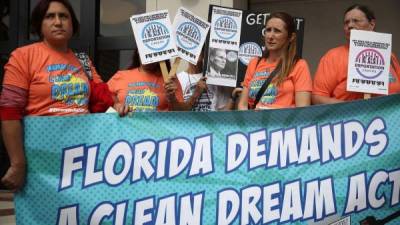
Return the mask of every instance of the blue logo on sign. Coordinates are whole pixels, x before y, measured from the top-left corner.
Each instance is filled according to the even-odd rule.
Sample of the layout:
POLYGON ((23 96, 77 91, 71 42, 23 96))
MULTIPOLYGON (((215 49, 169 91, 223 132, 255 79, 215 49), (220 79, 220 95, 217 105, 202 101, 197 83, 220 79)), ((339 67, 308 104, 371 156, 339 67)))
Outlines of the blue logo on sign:
POLYGON ((236 23, 232 18, 227 16, 220 17, 222 18, 217 19, 214 25, 214 29, 218 37, 222 39, 228 40, 234 37, 237 33, 238 31, 237 30, 238 28, 236 23))
POLYGON ((199 46, 200 45, 201 35, 199 28, 193 23, 191 22, 185 22, 180 25, 177 29, 177 39, 178 45, 182 46, 184 49, 188 50, 192 50, 199 46))
POLYGON ((241 45, 239 51, 239 60, 240 60, 242 64, 247 65, 252 58, 257 57, 261 57, 262 55, 262 50, 260 46, 257 43, 253 42, 246 42, 241 45))
POLYGON ((143 28, 142 33, 142 38, 144 45, 150 49, 155 51, 159 51, 164 50, 167 46, 170 40, 171 36, 167 27, 159 22, 153 22, 148 24, 143 28))

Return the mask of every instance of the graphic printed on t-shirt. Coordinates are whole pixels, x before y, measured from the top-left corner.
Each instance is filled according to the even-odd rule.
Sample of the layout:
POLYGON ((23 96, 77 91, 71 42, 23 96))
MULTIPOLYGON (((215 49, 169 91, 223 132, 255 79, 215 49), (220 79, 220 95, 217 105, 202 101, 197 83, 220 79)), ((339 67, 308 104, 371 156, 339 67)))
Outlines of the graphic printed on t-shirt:
MULTIPOLYGON (((252 80, 249 87, 249 97, 253 99, 255 99, 258 93, 265 81, 269 77, 270 73, 269 71, 264 71, 260 72, 256 72, 254 76, 254 80, 252 80)), ((278 90, 275 84, 271 83, 270 83, 265 91, 262 96, 259 102, 262 104, 272 104, 276 101, 276 97, 278 94, 278 90)))
POLYGON ((157 111, 157 108, 159 104, 159 97, 156 93, 151 90, 151 88, 159 88, 159 85, 155 83, 147 82, 134 82, 128 84, 128 90, 127 94, 125 98, 125 103, 128 107, 129 111, 143 112, 144 111, 148 112, 149 111, 157 111))
MULTIPOLYGON (((211 100, 213 97, 213 93, 209 92, 203 92, 200 96, 196 101, 192 109, 192 111, 211 111, 211 100)), ((185 102, 189 100, 194 93, 196 88, 196 83, 188 85, 184 91, 183 96, 185 102)))
POLYGON ((67 105, 72 105, 83 106, 88 104, 88 96, 89 90, 87 82, 85 80, 74 75, 79 71, 79 68, 69 64, 52 64, 47 67, 47 73, 49 73, 49 81, 51 84, 51 96, 52 100, 58 101, 63 103, 67 105))

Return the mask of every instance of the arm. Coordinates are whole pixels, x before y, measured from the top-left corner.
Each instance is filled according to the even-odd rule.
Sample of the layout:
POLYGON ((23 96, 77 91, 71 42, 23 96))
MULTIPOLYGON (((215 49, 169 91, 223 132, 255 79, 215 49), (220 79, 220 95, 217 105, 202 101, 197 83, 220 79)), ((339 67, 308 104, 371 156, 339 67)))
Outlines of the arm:
MULTIPOLYGON (((187 111, 191 109, 189 105, 189 104, 186 103, 182 101, 178 100, 177 95, 178 88, 177 83, 178 82, 176 76, 171 76, 164 84, 165 94, 166 92, 166 97, 169 103, 171 112, 172 111, 187 111)), ((180 86, 179 89, 181 90, 180 86)))
POLYGON ((312 95, 312 104, 333 104, 343 102, 345 101, 341 100, 335 98, 329 97, 313 94, 312 95))
POLYGON ((334 90, 337 88, 338 84, 337 77, 343 72, 338 69, 338 62, 334 59, 340 56, 334 55, 330 52, 329 52, 323 56, 320 61, 314 77, 313 85, 312 100, 312 104, 332 104, 342 102, 342 101, 335 98, 333 94, 334 90))
POLYGON ((311 93, 307 91, 300 91, 295 93, 295 103, 296 107, 300 107, 309 106, 311 103, 311 93))
POLYGON ((2 134, 5 146, 7 150, 8 154, 10 158, 10 166, 3 178, 1 180, 4 185, 10 189, 15 192, 23 187, 25 181, 26 165, 25 156, 23 148, 23 132, 22 125, 20 120, 7 120, 2 122, 2 134))
POLYGON ((206 77, 203 77, 197 82, 195 90, 193 94, 188 101, 185 102, 186 107, 187 109, 185 110, 191 110, 195 104, 196 102, 202 94, 203 92, 207 90, 206 77))
POLYGON ((242 93, 241 93, 238 105, 238 110, 248 110, 248 99, 249 89, 247 87, 243 87, 242 93))
POLYGON ((243 88, 239 87, 235 88, 234 88, 231 94, 231 97, 228 102, 224 109, 225 110, 234 110, 238 108, 238 105, 239 101, 243 88))

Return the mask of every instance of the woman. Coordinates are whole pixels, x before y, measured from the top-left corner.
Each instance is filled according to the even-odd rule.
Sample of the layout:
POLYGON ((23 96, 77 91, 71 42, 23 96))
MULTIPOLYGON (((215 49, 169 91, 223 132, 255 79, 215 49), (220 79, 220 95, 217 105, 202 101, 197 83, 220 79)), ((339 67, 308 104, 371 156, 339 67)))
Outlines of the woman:
POLYGON ((312 82, 308 66, 305 60, 299 59, 296 53, 296 37, 294 20, 288 13, 281 12, 271 14, 266 22, 265 35, 265 50, 261 59, 256 58, 251 60, 248 66, 243 84, 243 89, 238 106, 238 110, 259 109, 284 108, 306 106, 310 105, 310 99, 312 87, 312 82), (264 92, 261 86, 265 86, 264 92))
POLYGON ((198 111, 217 111, 226 109, 229 102, 229 93, 232 89, 230 87, 218 86, 214 85, 206 84, 206 76, 203 75, 203 50, 196 65, 190 64, 189 65, 187 70, 177 74, 178 79, 182 87, 183 97, 184 98, 187 110, 198 111))
MULTIPOLYGON (((335 48, 328 51, 321 59, 315 75, 313 88, 312 99, 313 104, 329 104, 352 100, 362 99, 364 94, 360 93, 346 91, 347 83, 349 48, 350 32, 352 29, 369 31, 374 31, 376 22, 374 14, 368 7, 356 4, 351 6, 345 11, 344 20, 344 31, 347 44, 335 48)), ((400 84, 399 80, 400 72, 400 67, 397 59, 392 53, 391 60, 391 65, 389 73, 389 94, 400 92, 400 84)))
POLYGON ((88 67, 89 71, 86 71, 80 61, 70 49, 68 43, 72 36, 78 32, 79 24, 71 5, 67 0, 42 0, 37 4, 32 13, 32 31, 40 37, 40 41, 36 43, 19 48, 12 52, 10 59, 6 65, 2 91, 0 100, 3 138, 10 160, 11 165, 1 180, 4 185, 13 191, 20 189, 24 185, 26 163, 23 148, 23 127, 21 121, 22 117, 27 115, 40 116, 73 115, 88 113, 90 108, 94 111, 103 111, 114 103, 110 92, 92 66, 88 67), (93 80, 89 80, 88 72, 92 74, 93 80))
MULTIPOLYGON (((164 82, 159 63, 154 63, 143 65, 140 62, 138 50, 135 48, 132 60, 132 64, 128 70, 122 70, 113 75, 111 79, 107 83, 112 93, 115 94, 120 102, 124 102, 125 106, 125 111, 133 112, 142 111, 168 111, 187 110, 187 108, 183 102, 183 98, 181 88, 178 81, 175 76, 170 77, 168 81, 164 82)), ((167 63, 167 64, 169 68, 169 63, 167 63)))

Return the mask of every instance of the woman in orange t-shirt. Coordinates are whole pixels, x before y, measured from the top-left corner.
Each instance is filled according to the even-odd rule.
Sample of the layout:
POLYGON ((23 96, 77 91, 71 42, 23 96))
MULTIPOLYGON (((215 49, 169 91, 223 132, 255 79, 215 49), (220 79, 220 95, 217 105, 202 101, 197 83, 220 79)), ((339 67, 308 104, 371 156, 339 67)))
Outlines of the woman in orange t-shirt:
POLYGON ((25 116, 31 115, 38 116, 71 115, 82 114, 105 111, 110 106, 115 106, 119 112, 124 106, 114 102, 113 96, 94 68, 90 63, 83 65, 68 46, 69 40, 79 29, 79 23, 70 3, 66 0, 41 0, 32 11, 32 29, 40 37, 41 41, 17 49, 13 51, 8 62, 4 67, 5 71, 2 91, 0 100, 3 140, 10 159, 10 166, 1 179, 1 183, 12 191, 16 191, 23 187, 25 176, 25 170, 26 164, 23 146, 23 126, 20 120, 25 116))
POLYGON ((294 20, 289 14, 282 12, 272 13, 266 22, 265 33, 265 50, 261 59, 252 59, 248 65, 243 85, 243 89, 238 106, 238 110, 259 109, 284 108, 306 106, 310 105, 311 100, 312 82, 308 66, 305 60, 298 58, 296 51, 296 37, 294 20), (270 80, 269 84, 263 84, 270 80), (263 92, 262 86, 266 86, 263 92), (276 75, 270 78, 271 74, 276 75))
MULTIPOLYGON (((363 93, 346 91, 347 81, 349 50, 350 33, 352 29, 370 31, 374 31, 376 23, 374 14, 367 6, 356 4, 351 6, 345 11, 344 20, 344 32, 347 43, 341 46, 329 50, 320 60, 314 79, 312 98, 312 104, 330 104, 359 99, 363 99, 363 93)), ((391 63, 389 71, 389 94, 400 93, 400 66, 398 61, 394 54, 391 55, 391 63)))
MULTIPOLYGON (((189 109, 183 102, 183 96, 181 87, 178 80, 175 75, 169 77, 168 81, 164 81, 161 71, 160 66, 158 62, 145 65, 140 63, 139 53, 137 49, 134 49, 131 66, 126 70, 121 70, 114 74, 111 79, 107 83, 112 93, 117 96, 119 102, 123 102, 125 106, 125 111, 134 112, 167 111, 185 111, 189 109)), ((167 66, 170 67, 169 61, 167 61, 167 66)))

